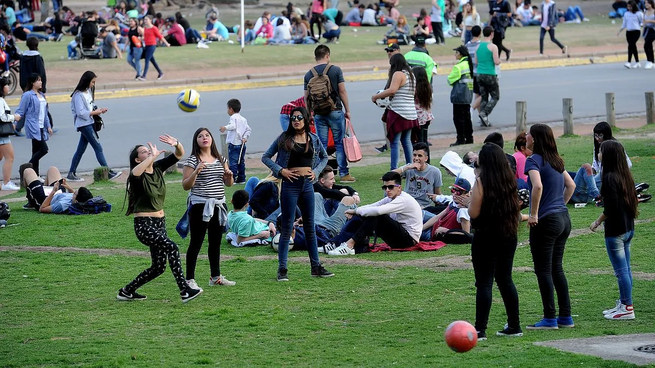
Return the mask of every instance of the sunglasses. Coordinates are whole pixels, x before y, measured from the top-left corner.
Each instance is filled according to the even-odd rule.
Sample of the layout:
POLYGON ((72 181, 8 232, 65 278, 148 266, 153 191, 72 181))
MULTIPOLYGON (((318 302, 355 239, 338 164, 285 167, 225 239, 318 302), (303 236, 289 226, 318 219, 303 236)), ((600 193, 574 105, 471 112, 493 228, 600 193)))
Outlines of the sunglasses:
POLYGON ((383 185, 381 186, 382 190, 388 190, 390 191, 397 187, 399 187, 401 186, 396 184, 394 185, 383 185))
POLYGON ((292 115, 290 118, 291 121, 303 121, 304 119, 305 118, 301 115, 292 115))

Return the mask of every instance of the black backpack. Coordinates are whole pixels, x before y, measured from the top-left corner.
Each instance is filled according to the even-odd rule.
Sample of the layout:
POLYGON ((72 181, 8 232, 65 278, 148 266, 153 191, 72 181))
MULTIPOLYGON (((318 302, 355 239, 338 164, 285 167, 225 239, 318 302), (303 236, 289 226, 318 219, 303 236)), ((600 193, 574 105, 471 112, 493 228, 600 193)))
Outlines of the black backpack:
POLYGON ((96 214, 103 212, 111 212, 111 204, 107 203, 101 196, 97 196, 88 200, 83 204, 78 202, 71 204, 68 210, 68 213, 73 215, 96 214))
POLYGON ((0 202, 0 220, 5 220, 5 221, 9 219, 11 210, 10 211, 9 205, 5 202, 0 202))

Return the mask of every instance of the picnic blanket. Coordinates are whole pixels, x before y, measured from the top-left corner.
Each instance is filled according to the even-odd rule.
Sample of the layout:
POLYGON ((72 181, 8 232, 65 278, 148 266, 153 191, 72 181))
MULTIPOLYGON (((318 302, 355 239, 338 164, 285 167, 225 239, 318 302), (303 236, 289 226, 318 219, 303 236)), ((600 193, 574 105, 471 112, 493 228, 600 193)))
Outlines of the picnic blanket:
POLYGON ((369 248, 370 252, 395 251, 435 251, 444 247, 448 244, 440 241, 423 241, 418 243, 411 247, 405 248, 392 248, 385 243, 370 245, 369 248))

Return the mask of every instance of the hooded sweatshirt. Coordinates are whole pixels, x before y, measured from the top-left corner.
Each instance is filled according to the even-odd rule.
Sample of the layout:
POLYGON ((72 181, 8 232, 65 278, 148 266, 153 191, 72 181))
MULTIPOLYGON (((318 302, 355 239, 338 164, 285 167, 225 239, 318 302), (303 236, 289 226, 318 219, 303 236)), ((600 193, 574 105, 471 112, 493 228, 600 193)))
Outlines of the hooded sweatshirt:
POLYGON ((27 87, 28 78, 31 73, 36 73, 40 75, 42 82, 42 92, 46 94, 46 84, 47 80, 46 76, 44 60, 38 51, 34 50, 28 50, 23 53, 20 59, 20 76, 19 83, 22 90, 25 91, 27 87))
POLYGON ((471 183, 471 187, 475 186, 476 181, 476 177, 473 169, 464 163, 460 157, 456 152, 452 151, 448 151, 441 159, 440 164, 447 169, 457 177, 455 178, 463 178, 467 180, 471 183))

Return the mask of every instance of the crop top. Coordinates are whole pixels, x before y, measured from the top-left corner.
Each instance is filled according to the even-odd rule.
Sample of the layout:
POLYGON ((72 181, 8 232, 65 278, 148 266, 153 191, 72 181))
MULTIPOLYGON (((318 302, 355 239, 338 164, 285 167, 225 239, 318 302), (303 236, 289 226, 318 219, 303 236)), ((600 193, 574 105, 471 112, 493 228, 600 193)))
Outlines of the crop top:
POLYGON ((294 143, 294 146, 290 153, 288 164, 287 166, 290 168, 299 167, 312 167, 313 156, 314 154, 312 145, 310 145, 306 153, 305 151, 307 144, 305 143, 294 143))

